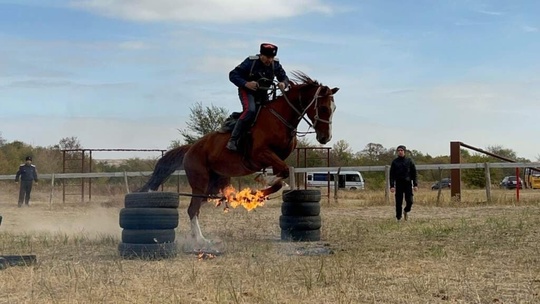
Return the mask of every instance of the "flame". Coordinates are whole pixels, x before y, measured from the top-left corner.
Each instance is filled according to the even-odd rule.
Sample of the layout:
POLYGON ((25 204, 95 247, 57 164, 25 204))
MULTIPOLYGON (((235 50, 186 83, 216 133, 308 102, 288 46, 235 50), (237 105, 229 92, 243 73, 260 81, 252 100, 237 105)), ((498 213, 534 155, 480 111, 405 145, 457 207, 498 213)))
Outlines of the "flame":
POLYGON ((207 259, 213 259, 217 256, 215 254, 203 252, 199 252, 197 255, 197 258, 199 261, 207 259))
POLYGON ((264 196, 262 191, 258 190, 253 190, 249 188, 246 188, 238 192, 233 186, 230 185, 223 189, 221 193, 223 196, 223 198, 216 201, 216 207, 221 205, 224 201, 226 203, 224 208, 224 212, 229 212, 229 205, 233 208, 237 208, 238 206, 242 206, 249 211, 250 211, 260 206, 264 206, 264 202, 268 197, 264 196))

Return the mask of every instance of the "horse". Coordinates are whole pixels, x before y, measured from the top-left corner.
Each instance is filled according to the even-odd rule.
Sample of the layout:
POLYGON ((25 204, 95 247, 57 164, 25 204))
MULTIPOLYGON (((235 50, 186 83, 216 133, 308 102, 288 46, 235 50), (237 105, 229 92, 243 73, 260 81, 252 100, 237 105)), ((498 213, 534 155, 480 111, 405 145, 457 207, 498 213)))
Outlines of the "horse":
POLYGON ((191 236, 198 244, 207 245, 212 243, 203 236, 198 220, 201 204, 209 198, 219 193, 229 185, 231 177, 245 176, 272 167, 274 177, 267 188, 260 190, 265 197, 280 190, 285 179, 289 177, 289 168, 284 161, 296 147, 297 127, 303 118, 316 134, 316 140, 322 144, 328 143, 332 136, 332 117, 335 110, 334 96, 340 88, 335 87, 331 89, 299 71, 294 71, 289 88, 273 99, 259 106, 259 111, 248 133, 248 140, 243 152, 230 151, 225 147, 231 134, 215 131, 205 135, 195 142, 174 148, 166 152, 158 161, 151 176, 145 185, 137 191, 141 192, 154 191, 175 171, 183 168, 192 191, 190 203, 187 212, 190 218, 191 236))

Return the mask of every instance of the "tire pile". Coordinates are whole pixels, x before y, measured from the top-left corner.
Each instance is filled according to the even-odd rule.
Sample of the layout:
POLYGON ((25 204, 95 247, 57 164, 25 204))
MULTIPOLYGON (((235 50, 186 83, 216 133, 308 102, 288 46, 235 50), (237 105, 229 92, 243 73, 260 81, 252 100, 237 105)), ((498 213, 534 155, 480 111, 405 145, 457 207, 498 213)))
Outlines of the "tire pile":
POLYGON ((279 225, 281 229, 281 240, 288 241, 320 241, 321 232, 320 231, 321 226, 320 205, 321 194, 319 190, 291 190, 282 193, 283 202, 281 208, 282 214, 279 219, 279 225))
POLYGON ((178 193, 168 192, 140 192, 136 193, 130 193, 125 196, 125 208, 120 210, 119 223, 122 229, 122 241, 119 245, 118 249, 121 257, 126 258, 159 259, 173 257, 177 255, 177 249, 175 241, 175 229, 178 225, 179 214, 178 216, 179 197, 178 193))

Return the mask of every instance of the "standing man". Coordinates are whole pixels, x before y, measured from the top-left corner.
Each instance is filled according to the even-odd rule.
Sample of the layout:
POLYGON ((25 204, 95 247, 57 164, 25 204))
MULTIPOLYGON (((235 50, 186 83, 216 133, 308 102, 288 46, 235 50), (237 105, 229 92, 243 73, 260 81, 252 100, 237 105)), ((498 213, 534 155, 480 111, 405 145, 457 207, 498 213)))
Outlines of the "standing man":
POLYGON ((276 56, 278 50, 278 46, 268 43, 262 43, 260 46, 260 53, 254 56, 250 56, 232 70, 229 74, 230 81, 238 87, 238 93, 243 109, 229 140, 226 146, 228 150, 237 151, 238 140, 253 121, 257 112, 256 102, 261 100, 266 101, 268 98, 267 88, 259 88, 259 86, 266 87, 270 87, 275 77, 279 81, 278 86, 282 91, 289 85, 289 79, 276 56))
POLYGON ((392 161, 390 169, 390 191, 395 194, 396 217, 399 222, 402 217, 402 213, 404 210, 404 220, 406 221, 408 217, 408 214, 411 210, 413 203, 413 188, 416 192, 418 188, 416 167, 412 159, 405 156, 406 152, 406 147, 403 145, 399 145, 396 150, 398 155, 398 157, 392 161), (404 195, 405 197, 406 205, 403 211, 402 209, 402 203, 404 195))
POLYGON ((18 207, 21 207, 23 203, 23 199, 26 206, 29 206, 30 195, 32 188, 33 182, 38 182, 37 169, 32 163, 32 156, 27 156, 25 160, 25 164, 21 164, 16 174, 15 181, 17 184, 21 179, 19 196, 18 203, 18 207))

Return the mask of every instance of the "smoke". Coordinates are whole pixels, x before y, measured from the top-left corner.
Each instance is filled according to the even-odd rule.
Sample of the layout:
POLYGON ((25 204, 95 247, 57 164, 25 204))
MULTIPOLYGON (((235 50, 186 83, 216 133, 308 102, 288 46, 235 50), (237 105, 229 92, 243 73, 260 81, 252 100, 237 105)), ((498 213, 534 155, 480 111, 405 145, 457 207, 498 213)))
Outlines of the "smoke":
POLYGON ((43 205, 26 207, 3 210, 3 215, 4 219, 1 228, 3 232, 20 233, 48 233, 68 235, 83 235, 87 237, 94 238, 106 235, 120 236, 121 232, 119 225, 119 209, 115 208, 91 207, 92 208, 75 206, 62 208, 60 207, 49 210, 43 205))

